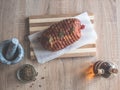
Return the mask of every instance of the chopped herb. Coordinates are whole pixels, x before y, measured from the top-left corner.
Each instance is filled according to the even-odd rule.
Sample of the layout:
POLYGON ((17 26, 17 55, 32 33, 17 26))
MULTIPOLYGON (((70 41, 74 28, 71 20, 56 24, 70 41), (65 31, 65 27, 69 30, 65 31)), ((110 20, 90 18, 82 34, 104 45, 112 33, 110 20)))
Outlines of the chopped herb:
POLYGON ((64 37, 64 32, 61 32, 57 35, 61 38, 64 37))
POLYGON ((71 33, 75 30, 73 26, 70 28, 70 31, 71 33))
POLYGON ((44 77, 41 77, 41 79, 44 79, 44 77))
POLYGON ((49 37, 49 43, 52 43, 53 39, 52 37, 49 37))
POLYGON ((39 87, 42 87, 42 85, 39 85, 39 87))

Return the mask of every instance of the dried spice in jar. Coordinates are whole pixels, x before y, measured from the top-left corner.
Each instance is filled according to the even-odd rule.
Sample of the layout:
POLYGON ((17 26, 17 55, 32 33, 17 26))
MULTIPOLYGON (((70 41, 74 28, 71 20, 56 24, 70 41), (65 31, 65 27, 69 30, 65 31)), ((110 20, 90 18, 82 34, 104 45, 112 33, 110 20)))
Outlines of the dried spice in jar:
POLYGON ((33 66, 29 64, 27 64, 23 65, 19 70, 18 68, 17 75, 18 80, 19 80, 26 83, 26 82, 35 81, 36 79, 36 77, 38 74, 33 66))

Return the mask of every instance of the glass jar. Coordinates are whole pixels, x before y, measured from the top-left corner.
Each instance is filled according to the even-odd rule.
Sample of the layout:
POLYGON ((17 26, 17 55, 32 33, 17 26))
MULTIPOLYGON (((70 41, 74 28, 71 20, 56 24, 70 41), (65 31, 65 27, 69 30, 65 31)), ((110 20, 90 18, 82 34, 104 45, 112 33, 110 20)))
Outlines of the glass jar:
POLYGON ((93 67, 93 71, 95 75, 99 75, 104 77, 105 78, 111 77, 110 76, 118 73, 118 71, 117 67, 114 63, 106 61, 98 61, 94 63, 93 67))

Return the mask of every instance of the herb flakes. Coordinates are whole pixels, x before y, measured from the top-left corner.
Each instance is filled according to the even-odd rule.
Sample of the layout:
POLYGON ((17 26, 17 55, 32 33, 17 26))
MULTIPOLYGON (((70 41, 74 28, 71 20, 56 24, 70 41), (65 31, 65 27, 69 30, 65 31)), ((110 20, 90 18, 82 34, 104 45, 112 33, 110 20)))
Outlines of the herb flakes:
POLYGON ((60 39, 61 38, 64 37, 64 32, 61 31, 58 35, 60 39))

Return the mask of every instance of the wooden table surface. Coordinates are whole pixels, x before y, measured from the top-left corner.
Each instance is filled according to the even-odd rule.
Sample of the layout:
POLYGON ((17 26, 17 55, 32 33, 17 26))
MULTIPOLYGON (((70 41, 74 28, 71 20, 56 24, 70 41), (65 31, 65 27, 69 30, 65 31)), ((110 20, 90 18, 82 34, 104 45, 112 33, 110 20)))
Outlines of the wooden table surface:
POLYGON ((0 0, 0 41, 2 41, 13 37, 17 37, 19 39, 25 50, 25 56, 23 61, 17 64, 8 66, 9 65, 6 65, 0 64, 0 90, 102 90, 120 90, 120 78, 119 74, 115 77, 107 79, 98 77, 99 78, 94 78, 90 80, 87 80, 83 75, 83 71, 82 73, 83 68, 85 68, 89 67, 91 63, 100 59, 101 60, 108 60, 113 62, 117 64, 119 69, 120 67, 120 24, 120 0, 0 0), (35 61, 30 60, 29 55, 29 43, 24 37, 29 34, 27 18, 32 15, 45 15, 58 14, 56 15, 63 14, 74 14, 83 12, 86 11, 94 13, 95 17, 95 29, 97 33, 98 37, 97 44, 97 56, 95 57, 77 58, 57 59, 45 64, 39 64, 35 61), (19 67, 23 65, 24 64, 30 64, 34 65, 39 74, 38 75, 37 80, 34 82, 29 83, 25 84, 20 83, 16 78, 16 71, 19 67))

